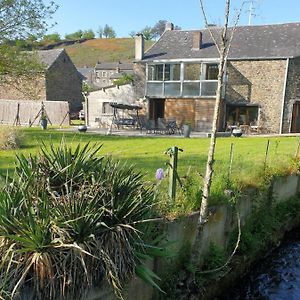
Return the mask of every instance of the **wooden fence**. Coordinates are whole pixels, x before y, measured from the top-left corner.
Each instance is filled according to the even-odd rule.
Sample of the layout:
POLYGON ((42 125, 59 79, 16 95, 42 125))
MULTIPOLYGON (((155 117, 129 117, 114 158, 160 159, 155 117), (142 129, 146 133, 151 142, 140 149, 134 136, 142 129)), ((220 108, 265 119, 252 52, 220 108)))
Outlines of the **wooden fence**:
POLYGON ((69 125, 70 121, 69 114, 69 105, 67 101, 49 101, 27 100, 4 100, 0 99, 0 124, 15 125, 38 125, 40 120, 42 107, 44 104, 44 109, 52 125, 69 125))

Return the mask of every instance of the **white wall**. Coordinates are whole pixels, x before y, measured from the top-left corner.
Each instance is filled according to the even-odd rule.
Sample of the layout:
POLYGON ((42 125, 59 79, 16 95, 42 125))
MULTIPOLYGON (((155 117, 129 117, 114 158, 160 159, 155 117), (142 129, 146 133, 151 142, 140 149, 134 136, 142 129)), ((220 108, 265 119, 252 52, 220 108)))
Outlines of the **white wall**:
POLYGON ((112 114, 102 114, 102 107, 104 102, 115 102, 124 104, 128 104, 141 105, 142 103, 137 99, 135 95, 133 86, 130 84, 126 84, 128 85, 123 85, 118 87, 114 86, 96 91, 90 93, 88 97, 88 112, 87 116, 88 120, 88 125, 91 127, 96 127, 100 126, 103 127, 107 127, 110 123, 112 118, 112 114))

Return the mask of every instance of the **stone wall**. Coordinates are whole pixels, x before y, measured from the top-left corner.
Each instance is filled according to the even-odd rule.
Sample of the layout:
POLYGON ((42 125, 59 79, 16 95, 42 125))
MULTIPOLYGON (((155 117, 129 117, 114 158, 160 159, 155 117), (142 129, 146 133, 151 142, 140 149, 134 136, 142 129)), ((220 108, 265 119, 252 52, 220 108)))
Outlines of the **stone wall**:
POLYGON ((136 96, 137 99, 146 97, 145 96, 146 77, 146 65, 142 63, 135 63, 133 64, 134 80, 134 89, 136 96))
POLYGON ((47 71, 46 76, 46 99, 51 100, 68 101, 70 105, 70 111, 73 112, 79 111, 82 107, 83 98, 82 91, 82 81, 79 76, 76 68, 67 54, 63 51, 60 55, 47 71))
POLYGON ((290 132, 292 117, 293 107, 293 103, 294 105, 296 98, 299 102, 300 98, 300 58, 293 58, 295 59, 290 59, 288 69, 288 73, 286 90, 285 103, 283 118, 283 125, 282 129, 283 133, 288 133, 290 132))
POLYGON ((258 120, 258 123, 265 131, 273 133, 279 133, 280 129, 281 115, 285 79, 286 65, 286 60, 281 60, 272 60, 230 61, 227 66, 228 80, 226 87, 226 102, 233 103, 258 104, 260 108, 258 120))
POLYGON ((24 100, 22 99, 35 100, 46 99, 45 82, 45 76, 40 74, 36 76, 30 75, 32 76, 19 76, 16 78, 8 78, 7 76, 5 83, 1 83, 0 88, 0 99, 5 99, 24 100))
POLYGON ((32 75, 14 78, 5 78, 10 84, 0 84, 0 99, 26 100, 60 101, 68 101, 70 105, 70 111, 73 112, 79 111, 82 107, 83 96, 82 95, 82 81, 79 76, 76 68, 64 50, 61 54, 46 72, 44 75, 39 74, 35 76, 32 75))

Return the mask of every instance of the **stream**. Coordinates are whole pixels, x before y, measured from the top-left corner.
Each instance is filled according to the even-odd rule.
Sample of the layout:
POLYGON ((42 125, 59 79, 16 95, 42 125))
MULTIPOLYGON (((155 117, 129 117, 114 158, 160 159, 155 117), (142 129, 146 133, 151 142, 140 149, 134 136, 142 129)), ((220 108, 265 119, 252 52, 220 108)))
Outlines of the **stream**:
POLYGON ((281 246, 276 249, 266 258, 258 263, 246 277, 242 279, 238 286, 234 288, 229 294, 221 298, 228 300, 246 300, 250 299, 265 300, 300 300, 300 227, 287 235, 281 246))

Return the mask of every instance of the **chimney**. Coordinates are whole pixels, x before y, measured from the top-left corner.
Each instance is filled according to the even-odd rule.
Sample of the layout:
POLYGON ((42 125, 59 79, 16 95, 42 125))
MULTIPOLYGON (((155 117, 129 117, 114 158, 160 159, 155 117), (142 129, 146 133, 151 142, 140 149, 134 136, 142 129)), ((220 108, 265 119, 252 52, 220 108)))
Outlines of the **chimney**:
POLYGON ((138 61, 143 59, 144 55, 144 37, 142 33, 137 33, 135 37, 135 60, 137 60, 138 61))
POLYGON ((174 30, 174 24, 170 22, 167 22, 165 26, 165 31, 170 31, 174 30))
POLYGON ((200 31, 196 31, 194 32, 193 33, 193 44, 192 49, 195 50, 200 50, 202 45, 202 32, 200 31))

